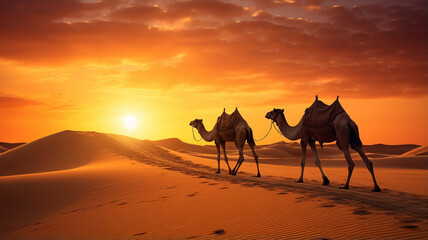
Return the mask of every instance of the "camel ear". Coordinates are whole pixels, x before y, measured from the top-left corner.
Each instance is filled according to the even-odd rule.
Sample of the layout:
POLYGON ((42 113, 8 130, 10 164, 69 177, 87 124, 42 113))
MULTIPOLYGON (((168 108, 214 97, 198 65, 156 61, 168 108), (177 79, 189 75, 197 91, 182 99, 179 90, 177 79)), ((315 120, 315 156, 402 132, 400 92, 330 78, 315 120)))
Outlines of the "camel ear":
POLYGON ((281 109, 282 114, 284 111, 284 109, 281 109))

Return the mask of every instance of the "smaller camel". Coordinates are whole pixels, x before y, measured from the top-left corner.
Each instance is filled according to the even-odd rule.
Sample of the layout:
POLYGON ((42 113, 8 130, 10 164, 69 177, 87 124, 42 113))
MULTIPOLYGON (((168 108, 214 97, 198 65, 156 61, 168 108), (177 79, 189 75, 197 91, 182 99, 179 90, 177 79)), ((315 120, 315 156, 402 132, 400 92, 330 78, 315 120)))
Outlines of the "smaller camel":
POLYGON ((315 163, 321 172, 323 180, 323 185, 328 185, 330 182, 324 173, 321 167, 321 163, 317 154, 315 143, 317 140, 322 147, 322 142, 331 142, 335 141, 340 150, 343 152, 348 165, 348 176, 345 185, 340 188, 348 189, 351 176, 355 165, 351 157, 349 150, 349 146, 358 152, 371 174, 374 184, 373 192, 380 192, 381 190, 378 185, 375 178, 372 162, 368 158, 363 150, 362 144, 360 139, 357 125, 355 123, 343 109, 337 98, 335 102, 329 106, 318 100, 316 96, 316 100, 310 108, 306 109, 305 114, 297 125, 293 127, 288 124, 284 115, 284 109, 274 109, 266 114, 266 118, 271 120, 277 124, 283 136, 291 140, 296 140, 301 139, 301 149, 302 153, 301 166, 301 174, 297 182, 303 183, 303 177, 307 144, 309 144, 313 153, 315 159, 315 163))
POLYGON ((207 131, 204 126, 202 119, 196 119, 191 121, 189 125, 197 129, 199 133, 204 140, 208 142, 214 141, 217 149, 217 156, 218 168, 217 173, 220 173, 220 146, 222 147, 224 154, 224 160, 227 165, 229 170, 229 174, 234 175, 237 173, 244 160, 243 148, 246 140, 252 152, 256 163, 258 173, 256 177, 261 177, 259 169, 258 160, 258 156, 254 149, 255 143, 253 137, 252 130, 236 109, 233 114, 229 115, 224 112, 218 119, 217 122, 211 131, 207 131), (226 149, 225 142, 234 142, 239 151, 239 157, 238 161, 233 169, 231 169, 228 160, 226 153, 226 149), (222 129, 222 121, 225 117, 228 120, 232 120, 231 119, 230 116, 237 116, 237 118, 233 118, 232 121, 235 121, 228 127, 222 129))

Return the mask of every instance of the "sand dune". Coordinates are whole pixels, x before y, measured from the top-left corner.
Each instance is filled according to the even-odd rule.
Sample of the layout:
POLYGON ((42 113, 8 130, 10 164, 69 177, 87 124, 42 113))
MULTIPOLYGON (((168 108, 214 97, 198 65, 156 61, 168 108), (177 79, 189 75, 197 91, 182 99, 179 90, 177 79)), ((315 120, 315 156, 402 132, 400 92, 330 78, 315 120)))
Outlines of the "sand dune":
MULTIPOLYGON (((376 167, 391 168, 416 169, 428 169, 428 157, 420 156, 419 151, 424 152, 423 147, 415 148, 419 145, 391 145, 377 144, 363 147, 366 149, 367 155, 372 161, 376 167), (416 154, 410 153, 411 154, 398 155, 403 152, 413 148, 416 154)), ((278 165, 297 166, 301 166, 301 152, 300 145, 294 142, 278 142, 273 144, 256 146, 256 150, 260 158, 260 163, 278 165)), ((217 153, 213 145, 202 146, 185 143, 178 139, 167 139, 155 142, 163 147, 177 152, 186 153, 195 156, 213 160, 217 160, 217 153)), ((327 144, 322 149, 317 145, 317 151, 323 166, 330 167, 347 167, 343 153, 337 148, 336 144, 327 144)), ((227 145, 227 152, 229 159, 238 159, 238 153, 233 143, 227 145)), ((351 155, 357 167, 365 167, 360 155, 351 149, 351 155)), ((306 157, 306 166, 314 166, 312 152, 308 147, 306 157)), ((244 148, 244 154, 246 161, 253 162, 253 156, 251 151, 246 145, 244 148)), ((221 157, 223 160, 223 154, 221 151, 221 157)))
POLYGON ((0 153, 2 153, 9 150, 10 149, 5 148, 0 146, 0 153))
POLYGON ((81 166, 93 160, 94 155, 98 153, 100 149, 97 144, 93 141, 92 136, 88 134, 81 134, 69 131, 65 131, 45 137, 33 142, 24 145, 19 148, 0 155, 0 176, 24 174, 51 171, 55 171, 68 169, 81 166))
POLYGON ((12 143, 0 142, 0 147, 2 147, 8 149, 12 149, 20 146, 26 143, 12 143))
POLYGON ((419 147, 421 146, 419 145, 410 144, 400 145, 388 145, 380 144, 377 144, 373 145, 366 145, 364 146, 364 150, 369 153, 387 154, 394 155, 400 155, 407 152, 419 147))
MULTIPOLYGON (((280 239, 286 238, 309 239, 390 238, 422 238, 427 235, 427 195, 406 192, 406 186, 424 181, 426 170, 404 170, 400 171, 377 168, 379 183, 389 187, 380 193, 370 193, 371 183, 368 175, 357 175, 361 172, 357 169, 350 190, 337 189, 344 179, 345 167, 337 174, 330 168, 326 169, 332 182, 330 186, 321 186, 317 168, 308 167, 304 184, 294 183, 298 168, 283 165, 261 164, 262 178, 255 178, 255 164, 246 161, 237 176, 226 175, 222 164, 223 174, 216 174, 216 161, 194 155, 215 156, 212 146, 193 147, 176 139, 152 142, 118 135, 89 132, 64 131, 38 140, 0 155, 0 186, 2 197, 0 208, 0 239, 215 239, 280 239), (394 185, 400 177, 403 181, 402 185, 394 185), (177 150, 167 149, 166 145, 177 150)), ((274 155, 267 150, 282 151, 279 144, 259 146, 261 158, 264 153, 274 155)), ((288 151, 295 146, 284 144, 288 151)))
POLYGON ((159 140, 153 142, 163 147, 170 149, 175 149, 181 152, 191 152, 206 153, 213 154, 217 153, 216 147, 212 146, 203 146, 195 145, 187 143, 184 142, 179 139, 175 138, 168 138, 170 139, 159 140))
POLYGON ((400 156, 413 156, 428 155, 428 145, 423 145, 425 146, 421 146, 405 153, 400 156))

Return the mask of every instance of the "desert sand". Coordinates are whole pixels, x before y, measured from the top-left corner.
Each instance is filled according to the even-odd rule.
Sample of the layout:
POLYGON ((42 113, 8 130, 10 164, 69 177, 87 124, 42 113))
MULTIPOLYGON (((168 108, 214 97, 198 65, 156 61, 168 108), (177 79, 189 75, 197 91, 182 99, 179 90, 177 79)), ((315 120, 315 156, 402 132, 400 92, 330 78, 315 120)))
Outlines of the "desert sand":
MULTIPOLYGON (((244 151, 246 159, 236 177, 228 175, 222 159, 222 174, 216 174, 216 151, 214 146, 199 146, 172 139, 157 141, 140 140, 119 135, 91 132, 63 131, 3 152, 0 156, 0 239, 353 239, 422 239, 428 237, 427 225, 428 217, 428 163, 427 146, 407 145, 392 146, 384 145, 372 145, 365 148, 375 167, 375 171, 382 193, 371 193, 372 183, 369 173, 356 153, 352 155, 356 165, 349 190, 338 189, 345 181, 347 173, 345 160, 335 145, 327 145, 319 151, 324 171, 331 181, 330 186, 322 186, 320 173, 314 164, 309 150, 304 183, 294 183, 300 173, 300 150, 298 144, 282 142, 257 147, 262 178, 255 178, 256 168, 248 148, 244 151)), ((227 148, 232 167, 236 163, 237 152, 232 143, 227 148)))

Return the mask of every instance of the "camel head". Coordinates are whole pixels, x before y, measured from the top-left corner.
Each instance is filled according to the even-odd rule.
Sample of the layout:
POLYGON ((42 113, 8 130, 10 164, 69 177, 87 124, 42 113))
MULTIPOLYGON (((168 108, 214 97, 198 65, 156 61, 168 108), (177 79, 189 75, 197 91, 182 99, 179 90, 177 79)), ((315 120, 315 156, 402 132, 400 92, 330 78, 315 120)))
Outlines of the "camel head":
POLYGON ((272 119, 270 120, 275 121, 276 118, 279 114, 284 112, 284 109, 277 109, 275 107, 272 111, 268 112, 265 116, 267 119, 272 119))
POLYGON ((192 121, 191 121, 189 125, 195 128, 197 128, 200 123, 202 123, 202 119, 196 119, 192 121))

